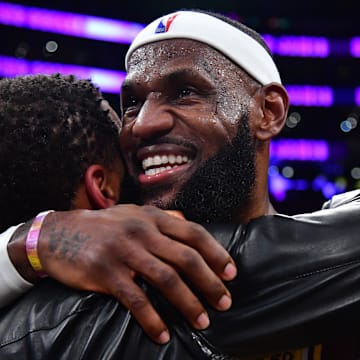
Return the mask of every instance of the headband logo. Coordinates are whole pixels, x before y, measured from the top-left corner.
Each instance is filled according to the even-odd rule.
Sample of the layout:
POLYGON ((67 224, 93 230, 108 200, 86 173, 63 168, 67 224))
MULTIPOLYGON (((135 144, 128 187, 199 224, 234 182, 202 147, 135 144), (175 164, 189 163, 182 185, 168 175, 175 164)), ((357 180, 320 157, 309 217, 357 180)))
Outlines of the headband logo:
POLYGON ((165 19, 161 19, 159 24, 158 25, 155 31, 155 33, 164 33, 168 31, 171 25, 174 20, 179 14, 174 14, 170 16, 166 19, 165 25, 164 22, 165 19))

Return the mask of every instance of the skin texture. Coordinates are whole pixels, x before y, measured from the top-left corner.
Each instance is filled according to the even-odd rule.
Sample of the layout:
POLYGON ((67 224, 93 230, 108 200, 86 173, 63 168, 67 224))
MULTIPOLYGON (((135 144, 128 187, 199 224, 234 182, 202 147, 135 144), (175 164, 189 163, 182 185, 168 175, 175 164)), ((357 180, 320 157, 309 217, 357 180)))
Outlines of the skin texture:
MULTIPOLYGON (((148 44, 134 51, 129 61, 128 74, 122 89, 123 128, 120 137, 120 141, 128 170, 141 189, 144 202, 165 209, 172 208, 176 202, 176 196, 193 175, 217 154, 221 153, 226 146, 231 146, 232 141, 238 133, 239 126, 247 117, 249 129, 246 133, 250 138, 254 155, 245 157, 251 166, 241 163, 237 165, 246 172, 244 179, 256 177, 255 184, 248 184, 243 196, 227 210, 231 213, 231 221, 246 222, 253 218, 274 212, 269 200, 267 188, 267 172, 269 157, 269 140, 281 130, 285 120, 288 106, 288 100, 286 92, 280 84, 272 84, 262 87, 224 56, 208 46, 191 40, 174 39, 148 44), (141 161, 151 156, 171 154, 185 156, 191 161, 154 175, 145 175, 141 167, 141 161)), ((230 176, 234 169, 224 166, 221 170, 230 176)), ((238 192, 239 183, 233 182, 231 191, 238 192)))

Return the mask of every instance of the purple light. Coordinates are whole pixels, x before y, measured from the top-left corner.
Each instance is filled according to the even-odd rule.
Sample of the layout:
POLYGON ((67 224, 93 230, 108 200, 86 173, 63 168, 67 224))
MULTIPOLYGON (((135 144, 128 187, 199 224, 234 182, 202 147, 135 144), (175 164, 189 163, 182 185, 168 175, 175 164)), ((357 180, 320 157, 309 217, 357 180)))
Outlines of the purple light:
POLYGON ((86 38, 127 44, 131 42, 135 36, 144 26, 137 23, 109 19, 66 12, 29 7, 0 2, 0 24, 28 28, 34 30, 38 30, 86 38))
POLYGON ((315 191, 319 191, 324 188, 328 181, 326 177, 323 175, 319 175, 313 180, 312 189, 315 191))
POLYGON ((297 85, 290 85, 286 87, 290 97, 290 101, 292 105, 301 106, 312 106, 329 107, 333 105, 334 100, 334 96, 333 91, 330 87, 326 86, 297 85))
POLYGON ((324 140, 293 139, 284 139, 280 140, 273 140, 271 144, 270 150, 271 158, 275 160, 286 160, 309 161, 326 161, 329 156, 329 147, 328 143, 324 140))
POLYGON ((305 191, 310 189, 311 185, 308 180, 300 179, 289 179, 285 178, 279 174, 269 177, 269 188, 271 193, 277 201, 281 202, 286 199, 286 192, 290 190, 301 191, 305 191))
POLYGON ((264 34, 263 37, 266 43, 270 49, 273 54, 275 54, 276 45, 276 41, 277 41, 275 37, 269 34, 264 34))
MULTIPOLYGON (((48 74, 58 72, 69 74, 72 73, 83 78, 90 78, 100 86, 104 92, 119 93, 120 86, 125 76, 125 72, 67 64, 62 64, 38 61, 32 61, 6 56, 0 56, 0 76, 11 77, 18 75, 40 73, 44 73, 48 74)), ((292 105, 305 106, 331 106, 333 103, 333 89, 327 87, 323 87, 307 85, 300 86, 296 85, 285 85, 289 93, 292 105)), ((360 88, 355 88, 355 101, 360 106, 360 88)))
POLYGON ((330 47, 329 40, 323 37, 294 36, 282 36, 277 38, 271 35, 267 34, 263 36, 273 53, 283 56, 313 57, 317 57, 324 58, 329 56, 330 51, 330 47))
POLYGON ((355 92, 354 90, 355 95, 354 98, 355 96, 355 101, 356 105, 360 106, 360 87, 355 88, 355 92))
POLYGON ((350 40, 349 48, 350 54, 354 57, 360 57, 360 37, 355 37, 350 40))
MULTIPOLYGON (((125 76, 124 72, 66 64, 57 64, 39 61, 32 61, 5 56, 0 56, 0 76, 10 77, 18 75, 46 72, 47 73, 61 72, 66 74, 73 73, 81 77, 90 78, 101 86, 104 92, 119 93, 120 86, 125 76)), ((307 85, 300 86, 296 85, 286 85, 290 96, 292 105, 307 106, 331 106, 333 102, 333 90, 328 87, 323 87, 307 85)), ((357 104, 360 104, 360 88, 356 88, 356 98, 357 104)))
POLYGON ((275 175, 277 176, 273 176, 269 177, 269 187, 270 191, 276 200, 280 202, 284 201, 286 197, 286 192, 289 187, 290 181, 291 180, 286 179, 280 175, 275 175))
POLYGON ((11 77, 22 75, 37 74, 51 74, 55 73, 70 74, 74 74, 80 78, 91 79, 94 83, 98 85, 103 92, 118 94, 120 93, 120 88, 125 76, 125 72, 81 66, 61 64, 57 63, 51 63, 39 61, 30 61, 4 56, 0 56, 0 76, 11 77))
POLYGON ((287 179, 278 174, 279 175, 269 177, 269 187, 270 191, 273 196, 278 202, 282 202, 286 199, 286 195, 287 191, 291 190, 300 191, 304 191, 311 190, 321 192, 325 198, 329 199, 332 196, 336 194, 344 191, 344 189, 339 188, 336 183, 323 179, 322 185, 320 188, 317 184, 318 180, 310 181, 302 179, 287 179))
MULTIPOLYGON (((12 4, 0 1, 0 23, 6 25, 14 26, 55 33, 86 38, 119 43, 129 44, 141 29, 145 28, 143 24, 136 23, 72 13, 54 10, 50 10, 33 7, 12 4)), ((282 56, 315 57, 319 57, 323 58, 329 56, 330 50, 330 40, 323 37, 297 36, 287 36, 275 37, 266 33, 264 37, 274 54, 282 56)), ((360 57, 360 38, 353 38, 351 42, 350 52, 353 56, 360 57)))
POLYGON ((329 198, 336 194, 338 192, 335 184, 330 182, 327 182, 323 188, 322 187, 322 192, 325 198, 329 198))

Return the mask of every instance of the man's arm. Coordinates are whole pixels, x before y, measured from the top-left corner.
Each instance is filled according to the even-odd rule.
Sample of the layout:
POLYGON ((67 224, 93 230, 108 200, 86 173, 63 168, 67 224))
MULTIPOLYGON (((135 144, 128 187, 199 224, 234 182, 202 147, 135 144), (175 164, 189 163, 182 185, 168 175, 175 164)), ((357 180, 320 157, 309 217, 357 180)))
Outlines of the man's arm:
MULTIPOLYGON (((48 275, 69 286, 84 290, 89 290, 112 295, 128 308, 144 329, 156 342, 163 342, 167 340, 166 326, 142 289, 136 282, 136 277, 141 277, 160 290, 163 295, 176 307, 195 328, 202 329, 208 326, 208 320, 205 308, 183 279, 192 284, 212 306, 219 310, 227 310, 231 303, 230 295, 222 280, 228 280, 234 277, 236 272, 231 257, 203 227, 169 215, 155 207, 128 205, 120 205, 113 208, 95 211, 81 210, 49 213, 46 218, 40 233, 39 244, 39 254, 44 270, 48 275)), ((30 281, 35 281, 34 274, 26 259, 25 248, 25 239, 29 225, 27 224, 16 232, 8 247, 10 258, 23 276, 30 281)))
POLYGON ((69 356, 81 353, 84 358, 93 358, 94 354, 109 354, 107 358, 188 359, 229 359, 229 353, 241 356, 254 356, 275 351, 282 351, 315 344, 333 338, 337 339, 358 326, 360 315, 360 244, 358 240, 360 207, 359 198, 354 197, 352 203, 344 204, 337 209, 327 210, 311 214, 292 217, 278 215, 260 217, 246 226, 229 225, 209 227, 209 231, 225 246, 229 249, 239 269, 239 276, 228 284, 233 294, 233 306, 228 312, 218 312, 208 308, 212 321, 210 327, 204 331, 194 331, 168 301, 157 291, 150 287, 148 294, 168 324, 172 336, 170 342, 163 346, 158 346, 146 336, 118 302, 92 293, 80 293, 53 283, 42 283, 17 303, 0 313, 3 332, 0 348, 1 356, 8 359, 36 349, 37 354, 54 354, 60 346, 69 351, 69 356), (35 344, 40 344, 44 349, 39 349, 35 344), (52 302, 55 297, 59 302, 52 302))
MULTIPOLYGON (((197 344, 200 340, 215 353, 225 352, 246 355, 287 349, 317 343, 333 336, 339 336, 345 333, 344 329, 351 331, 353 325, 358 325, 360 310, 359 274, 360 244, 358 237, 360 226, 358 220, 360 213, 360 198, 357 192, 337 209, 292 217, 280 216, 266 216, 256 220, 247 226, 210 229, 223 245, 228 247, 239 268, 239 276, 228 285, 233 295, 233 305, 230 311, 220 313, 208 308, 213 323, 206 331, 198 332, 197 344)), ((185 320, 182 326, 187 327, 185 320)))
POLYGON ((223 239, 235 261, 238 268, 238 277, 228 284, 233 300, 232 309, 221 314, 209 308, 209 314, 212 321, 210 327, 198 335, 204 339, 204 344, 211 344, 213 352, 223 352, 245 356, 303 347, 346 336, 357 328, 360 318, 360 192, 343 195, 331 204, 338 208, 290 217, 278 215, 261 217, 248 225, 238 227, 232 235, 213 230, 213 235, 223 239))

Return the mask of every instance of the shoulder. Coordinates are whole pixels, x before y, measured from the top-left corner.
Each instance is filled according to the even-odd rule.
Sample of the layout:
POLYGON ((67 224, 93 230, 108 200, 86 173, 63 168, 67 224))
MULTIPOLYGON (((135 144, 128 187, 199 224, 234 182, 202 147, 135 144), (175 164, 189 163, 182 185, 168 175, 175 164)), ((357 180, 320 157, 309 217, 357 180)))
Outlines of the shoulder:
POLYGON ((353 203, 355 202, 360 203, 360 191, 359 189, 335 195, 330 199, 326 202, 324 204, 322 208, 325 209, 333 208, 341 206, 347 204, 353 203))

